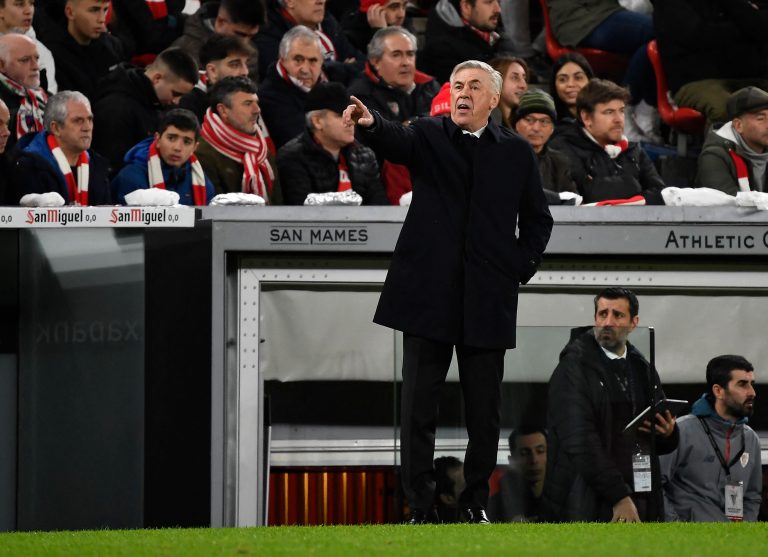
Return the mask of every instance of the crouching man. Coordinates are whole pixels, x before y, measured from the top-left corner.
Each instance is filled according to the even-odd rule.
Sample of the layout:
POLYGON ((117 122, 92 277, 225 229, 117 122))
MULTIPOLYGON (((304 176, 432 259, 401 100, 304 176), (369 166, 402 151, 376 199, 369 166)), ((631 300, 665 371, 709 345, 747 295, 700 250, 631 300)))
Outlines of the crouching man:
POLYGON ((179 203, 183 205, 207 205, 215 194, 215 190, 194 153, 197 148, 200 128, 197 118, 191 111, 184 109, 174 109, 165 113, 154 136, 141 141, 128 151, 124 159, 125 165, 112 182, 113 196, 118 203, 125 204, 125 195, 133 191, 141 189, 156 188, 173 191, 179 194, 179 203))

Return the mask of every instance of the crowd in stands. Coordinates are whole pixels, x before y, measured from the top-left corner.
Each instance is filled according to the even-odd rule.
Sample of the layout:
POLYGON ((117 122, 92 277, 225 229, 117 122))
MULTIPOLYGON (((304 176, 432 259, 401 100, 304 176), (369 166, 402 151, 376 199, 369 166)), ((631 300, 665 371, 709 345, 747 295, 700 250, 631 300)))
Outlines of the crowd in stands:
POLYGON ((499 104, 492 114, 494 121, 526 139, 537 156, 547 199, 552 204, 663 204, 664 179, 652 153, 676 131, 660 121, 657 105, 657 80, 648 53, 648 42, 656 40, 672 104, 697 110, 706 118, 708 132, 693 143, 701 148, 698 173, 692 172, 688 185, 716 189, 728 194, 766 188, 768 145, 768 0, 456 0, 200 0, 195 11, 183 0, 0 0, 0 169, 0 203, 7 205, 50 203, 30 195, 59 191, 65 203, 92 204, 125 203, 128 192, 154 187, 178 192, 181 204, 206 205, 216 195, 236 192, 257 195, 267 204, 303 204, 308 194, 355 190, 366 204, 407 204, 412 187, 408 170, 364 146, 365 138, 341 121, 340 112, 352 95, 386 119, 407 126, 417 118, 451 113, 449 77, 456 63, 472 59, 489 62, 502 76, 499 104), (595 52, 610 52, 626 59, 621 72, 608 75, 593 71, 595 52), (555 60, 548 60, 540 11, 546 9, 548 30, 569 53, 555 60))

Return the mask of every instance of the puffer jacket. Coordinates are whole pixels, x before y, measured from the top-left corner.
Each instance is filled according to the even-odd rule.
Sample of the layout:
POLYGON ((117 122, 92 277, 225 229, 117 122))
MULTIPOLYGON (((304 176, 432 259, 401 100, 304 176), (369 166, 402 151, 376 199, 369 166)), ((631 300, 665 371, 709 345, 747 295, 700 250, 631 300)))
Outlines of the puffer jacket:
MULTIPOLYGON (((313 139, 307 128, 303 133, 280 148, 277 157, 277 166, 281 181, 284 205, 302 205, 309 193, 334 192, 338 190, 339 180, 338 162, 313 139)), ((352 189, 362 197, 364 205, 389 205, 388 199, 381 181, 375 154, 371 149, 356 142, 340 150, 346 161, 352 189)))

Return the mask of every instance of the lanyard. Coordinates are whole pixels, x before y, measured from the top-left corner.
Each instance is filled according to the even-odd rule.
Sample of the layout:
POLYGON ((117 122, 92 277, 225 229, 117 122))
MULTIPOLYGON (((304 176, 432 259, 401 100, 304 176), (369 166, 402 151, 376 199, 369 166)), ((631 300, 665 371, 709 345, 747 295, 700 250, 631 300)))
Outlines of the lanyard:
POLYGON ((622 379, 619 373, 614 369, 613 372, 618 384, 625 396, 629 399, 632 410, 632 416, 638 415, 637 402, 635 395, 635 380, 631 364, 627 358, 618 358, 610 361, 624 360, 624 368, 626 376, 626 380, 622 379))
POLYGON ((715 441, 710 429, 704 418, 698 417, 706 433, 722 467, 726 473, 727 477, 730 477, 730 467, 734 465, 740 458, 745 451, 745 439, 742 431, 742 446, 740 450, 731 461, 730 463, 727 463, 715 441))

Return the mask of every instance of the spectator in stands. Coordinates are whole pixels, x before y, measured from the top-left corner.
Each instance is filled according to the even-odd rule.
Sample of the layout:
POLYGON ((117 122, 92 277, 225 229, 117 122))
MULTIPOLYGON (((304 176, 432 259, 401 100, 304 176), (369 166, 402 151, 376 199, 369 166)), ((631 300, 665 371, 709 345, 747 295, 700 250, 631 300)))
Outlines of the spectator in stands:
POLYGON ((128 53, 119 39, 106 32, 106 15, 109 8, 109 0, 66 0, 64 7, 65 23, 52 22, 45 37, 45 42, 53 54, 56 68, 56 79, 59 90, 67 90, 80 91, 93 102, 96 97, 96 83, 109 72, 111 68, 128 57, 128 53))
POLYGON ((10 150, 19 138, 25 134, 43 130, 43 113, 48 97, 44 90, 40 89, 40 75, 36 45, 34 41, 24 35, 14 33, 0 36, 0 100, 3 100, 10 111, 12 125, 6 148, 10 150))
POLYGON ((610 52, 625 54, 631 57, 623 79, 631 94, 631 103, 626 108, 626 131, 632 140, 660 143, 661 139, 658 135, 658 113, 655 108, 656 102, 655 74, 647 54, 647 45, 654 37, 654 28, 651 16, 625 9, 615 0, 585 0, 577 3, 570 0, 547 0, 553 33, 562 45, 573 47, 578 46, 595 48, 610 52))
POLYGON ((251 42, 236 36, 223 35, 215 33, 201 47, 199 53, 199 60, 204 73, 192 91, 182 97, 179 103, 179 107, 191 110, 201 122, 210 103, 207 89, 225 77, 239 76, 244 77, 248 76, 249 60, 254 56, 256 51, 251 42))
MULTIPOLYGON (((265 8, 262 0, 223 0, 219 2, 203 2, 197 12, 186 19, 183 35, 175 41, 172 46, 181 48, 198 60, 200 50, 205 42, 215 33, 230 36, 237 36, 247 41, 253 40, 265 22, 265 8)), ((257 74, 263 76, 263 71, 257 74)), ((201 62, 200 67, 204 68, 201 62)))
POLYGON ((614 203, 629 202, 644 204, 664 204, 661 194, 664 184, 648 155, 635 142, 629 142, 624 134, 624 109, 629 98, 629 91, 611 82, 594 78, 579 93, 577 100, 578 123, 571 124, 551 140, 551 146, 568 157, 572 176, 585 203, 610 201, 614 203))
POLYGON ((678 419, 679 443, 675 451, 662 456, 660 460, 667 521, 713 522, 718 521, 757 521, 761 503, 762 491, 761 445, 759 436, 747 424, 754 411, 755 386, 753 365, 742 356, 732 355, 720 355, 709 361, 706 370, 707 392, 694 403, 691 414, 678 419), (729 494, 735 496, 735 505, 729 494))
POLYGON ((573 52, 564 55, 557 60, 553 67, 550 85, 550 90, 554 98, 557 115, 556 125, 576 123, 577 119, 576 101, 578 94, 585 85, 594 77, 594 73, 588 61, 580 54, 573 52))
POLYGON ((117 172, 122 165, 123 158, 129 149, 142 140, 154 134, 158 126, 160 111, 165 107, 178 104, 182 96, 190 92, 198 78, 197 65, 190 56, 178 48, 171 48, 161 52, 150 65, 143 69, 124 65, 118 66, 99 83, 99 91, 94 106, 96 129, 94 136, 94 148, 109 159, 113 172, 117 172))
POLYGON ((429 115, 432 100, 440 88, 440 84, 430 76, 416 70, 417 39, 411 32, 401 27, 389 26, 376 32, 368 47, 368 59, 364 74, 356 79, 350 86, 349 91, 370 108, 377 110, 382 117, 394 121, 407 122, 414 118, 429 115))
POLYGON ((227 77, 217 82, 210 90, 211 105, 204 118, 197 155, 207 175, 215 185, 217 193, 241 192, 258 195, 271 204, 279 204, 281 200, 280 190, 273 170, 272 155, 267 141, 261 129, 259 99, 256 86, 250 79, 243 77, 227 77))
POLYGON ((733 93, 727 103, 727 113, 730 121, 718 129, 709 132, 698 160, 698 170, 695 182, 697 186, 717 189, 734 196, 740 191, 768 191, 768 174, 766 170, 768 163, 768 93, 759 88, 750 86, 733 93))
POLYGON ((500 0, 440 0, 429 16, 425 36, 426 43, 420 55, 420 69, 433 76, 441 83, 447 81, 455 65, 460 62, 470 59, 489 61, 497 54, 499 35, 496 31, 500 21, 500 0))
MULTIPOLYGON (((356 79, 350 86, 350 92, 370 108, 376 109, 383 118, 407 124, 415 118, 429 115, 432 100, 441 87, 432 77, 416 70, 417 39, 414 35, 402 27, 390 26, 377 31, 368 46, 368 59, 364 74, 356 79)), ((382 179, 390 202, 397 204, 404 193, 413 190, 408 169, 379 158, 382 179)))
POLYGON ((450 456, 437 457, 434 461, 435 491, 435 510, 440 522, 445 523, 456 523, 461 521, 459 502, 461 494, 465 488, 464 469, 463 463, 458 458, 450 456))
POLYGON ((203 206, 208 204, 215 194, 214 186, 204 173, 203 169, 194 152, 198 145, 200 125, 193 113, 184 109, 172 109, 164 114, 154 137, 146 138, 129 150, 125 157, 125 165, 111 183, 113 198, 117 203, 125 204, 125 195, 140 189, 157 188, 173 191, 179 194, 179 203, 183 205, 203 206))
MULTIPOLYGON (((555 108, 553 98, 547 93, 540 90, 531 90, 524 93, 520 98, 520 104, 514 115, 511 123, 518 134, 528 141, 537 156, 542 185, 549 204, 562 204, 560 192, 578 193, 576 185, 570 173, 570 162, 566 156, 547 145, 554 130, 555 108)), ((575 196, 567 196, 563 198, 571 199, 575 196)))
POLYGON ((345 35, 351 44, 360 51, 365 52, 369 43, 377 31, 392 26, 403 27, 406 17, 407 0, 361 0, 358 9, 348 12, 341 21, 341 26, 345 35))
POLYGON ((489 499, 489 517, 492 522, 504 522, 537 521, 542 513, 540 508, 546 473, 547 457, 547 432, 542 426, 526 424, 509 434, 508 441, 510 454, 508 458, 509 468, 499 481, 499 491, 489 499))
POLYGON ((329 79, 347 84, 361 71, 365 58, 362 52, 352 46, 344 35, 336 19, 325 10, 325 0, 267 0, 268 4, 267 23, 255 39, 259 54, 259 73, 264 76, 270 65, 277 61, 281 51, 282 38, 294 26, 302 25, 312 30, 320 40, 324 71, 329 79))
POLYGON ((765 31, 768 26, 768 6, 764 0, 666 0, 662 2, 654 1, 654 19, 659 51, 670 90, 677 105, 694 108, 705 114, 710 123, 718 124, 727 121, 726 103, 731 92, 752 85, 768 91, 768 35, 765 31))
POLYGON ((38 40, 32 24, 35 13, 35 0, 0 0, 0 35, 15 32, 24 34, 35 42, 39 58, 39 63, 41 75, 41 87, 51 93, 57 93, 57 83, 55 77, 55 66, 52 53, 43 43, 38 40))
POLYGON ((113 18, 109 25, 115 34, 126 44, 130 45, 130 50, 139 55, 147 55, 156 54, 169 47, 174 40, 180 35, 184 27, 183 10, 187 0, 112 0, 113 18))
POLYGON ((317 34, 305 26, 299 25, 290 29, 281 39, 279 60, 269 68, 260 90, 260 103, 263 109, 263 117, 275 145, 278 149, 287 142, 301 133, 305 126, 305 102, 308 92, 320 81, 326 80, 322 70, 322 49, 321 42, 317 34))
POLYGON ((499 117, 496 122, 508 128, 512 128, 512 119, 520 101, 520 96, 528 90, 528 68, 526 63, 523 59, 510 56, 501 56, 493 59, 488 63, 495 69, 500 72, 503 78, 501 97, 496 112, 499 117))
POLYGON ((331 82, 318 84, 310 91, 306 100, 306 128, 303 133, 280 148, 277 157, 278 172, 281 178, 284 203, 288 205, 302 205, 309 194, 353 190, 362 197, 364 205, 389 205, 380 177, 376 156, 371 149, 355 141, 354 123, 343 121, 342 114, 351 102, 346 88, 342 84, 331 82))
POLYGON ((7 142, 10 135, 10 128, 11 120, 10 113, 6 104, 0 99, 0 205, 8 205, 12 204, 16 201, 13 197, 12 185, 9 179, 9 165, 6 153, 7 142))
MULTIPOLYGON (((639 303, 634 293, 624 288, 606 288, 596 295, 594 301, 594 326, 574 329, 549 382, 548 409, 548 464, 542 506, 545 517, 556 521, 633 522, 662 520, 664 510, 658 497, 661 486, 657 459, 651 457, 650 421, 645 421, 639 430, 624 433, 625 426, 644 409, 664 397, 658 374, 635 346, 628 342, 628 336, 639 324, 639 303), (654 382, 654 400, 648 400, 648 377, 654 382), (637 470, 633 464, 635 458, 649 469, 650 474, 637 470)), ((667 411, 654 417, 656 455, 672 452, 678 445, 678 430, 674 417, 667 411)))
POLYGON ((18 192, 16 203, 23 195, 56 192, 70 205, 107 205, 111 203, 108 174, 109 166, 107 160, 90 149, 94 124, 89 100, 81 93, 74 91, 63 91, 50 98, 45 110, 44 121, 45 131, 26 135, 19 141, 14 173, 18 192))

